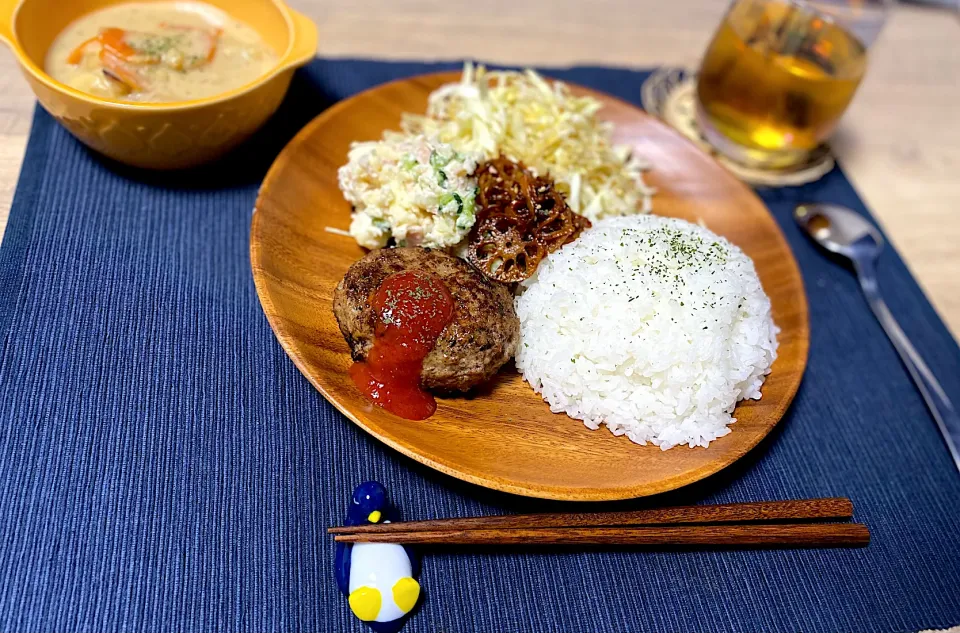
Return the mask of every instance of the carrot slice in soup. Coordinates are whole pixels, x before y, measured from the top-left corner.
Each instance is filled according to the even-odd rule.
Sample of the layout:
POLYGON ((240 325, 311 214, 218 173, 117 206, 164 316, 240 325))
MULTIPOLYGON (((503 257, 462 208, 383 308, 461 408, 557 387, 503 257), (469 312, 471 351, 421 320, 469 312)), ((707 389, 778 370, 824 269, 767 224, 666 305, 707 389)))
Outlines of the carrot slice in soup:
POLYGON ((101 44, 105 50, 108 50, 121 59, 128 59, 137 55, 137 50, 130 46, 126 40, 128 34, 126 30, 112 27, 103 29, 98 37, 101 44))
POLYGON ((223 28, 216 28, 210 36, 212 40, 212 43, 207 58, 207 63, 212 62, 216 55, 219 42, 219 39, 223 32, 223 28))
POLYGON ((144 89, 144 85, 134 66, 118 56, 111 50, 103 48, 100 54, 100 60, 104 67, 105 74, 112 79, 121 83, 131 91, 138 91, 144 89))
POLYGON ((94 36, 77 46, 68 56, 66 60, 67 63, 73 65, 79 64, 82 60, 85 54, 87 49, 90 45, 99 41, 99 36, 94 36))

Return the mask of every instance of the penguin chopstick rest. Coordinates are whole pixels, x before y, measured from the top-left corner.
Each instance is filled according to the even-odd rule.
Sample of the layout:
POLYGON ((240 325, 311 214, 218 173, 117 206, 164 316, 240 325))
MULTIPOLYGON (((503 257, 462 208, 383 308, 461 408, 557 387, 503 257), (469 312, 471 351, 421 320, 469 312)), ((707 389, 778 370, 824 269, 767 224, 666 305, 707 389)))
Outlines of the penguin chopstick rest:
MULTIPOLYGON (((420 593, 420 586, 416 579, 419 574, 419 562, 410 548, 398 544, 382 543, 337 543, 335 560, 337 585, 347 598, 352 612, 377 633, 396 633, 402 626, 407 616, 417 603, 420 593)), ((385 488, 378 482, 370 481, 361 484, 354 489, 345 524, 351 526, 389 522, 398 518, 388 501, 385 488)))

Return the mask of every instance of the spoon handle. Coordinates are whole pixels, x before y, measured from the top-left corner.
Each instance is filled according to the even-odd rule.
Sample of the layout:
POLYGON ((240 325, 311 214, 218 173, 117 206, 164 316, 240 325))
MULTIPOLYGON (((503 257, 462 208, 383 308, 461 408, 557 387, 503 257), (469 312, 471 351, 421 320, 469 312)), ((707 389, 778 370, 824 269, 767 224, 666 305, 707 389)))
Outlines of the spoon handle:
POLYGON ((858 278, 869 305, 897 351, 928 406, 943 436, 956 467, 960 472, 960 417, 938 381, 894 318, 880 294, 873 261, 855 261, 858 278))

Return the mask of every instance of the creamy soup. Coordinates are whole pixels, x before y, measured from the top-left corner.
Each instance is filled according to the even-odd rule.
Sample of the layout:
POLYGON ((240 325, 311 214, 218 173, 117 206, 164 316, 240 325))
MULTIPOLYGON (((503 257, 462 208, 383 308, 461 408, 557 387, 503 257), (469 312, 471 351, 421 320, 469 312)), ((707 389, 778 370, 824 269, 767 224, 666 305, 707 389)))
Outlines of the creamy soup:
POLYGON ((85 15, 70 25, 56 38, 47 55, 46 70, 54 78, 81 91, 98 96, 140 102, 167 102, 189 100, 213 96, 242 86, 263 75, 276 64, 277 56, 253 28, 212 6, 198 2, 137 2, 119 4, 85 15))

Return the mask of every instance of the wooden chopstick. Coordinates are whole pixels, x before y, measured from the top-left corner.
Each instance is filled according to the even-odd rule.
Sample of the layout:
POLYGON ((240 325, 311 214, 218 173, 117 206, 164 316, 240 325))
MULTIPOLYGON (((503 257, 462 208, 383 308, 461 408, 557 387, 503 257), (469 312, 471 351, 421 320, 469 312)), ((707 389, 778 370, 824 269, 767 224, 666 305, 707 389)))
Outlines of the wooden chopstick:
POLYGON ((514 528, 339 534, 334 539, 339 542, 384 542, 406 544, 464 545, 620 545, 645 546, 705 546, 736 547, 746 546, 822 547, 863 546, 869 544, 870 536, 866 525, 851 523, 805 523, 801 524, 780 524, 742 525, 736 524, 633 527, 514 528))
POLYGON ((732 523, 764 521, 795 521, 815 519, 847 519, 853 516, 853 503, 847 498, 822 498, 816 499, 755 502, 731 504, 673 507, 620 512, 531 514, 444 519, 335 527, 329 528, 327 532, 335 534, 392 534, 402 532, 472 530, 513 528, 518 529, 531 529, 575 527, 634 526, 654 525, 732 523))

